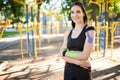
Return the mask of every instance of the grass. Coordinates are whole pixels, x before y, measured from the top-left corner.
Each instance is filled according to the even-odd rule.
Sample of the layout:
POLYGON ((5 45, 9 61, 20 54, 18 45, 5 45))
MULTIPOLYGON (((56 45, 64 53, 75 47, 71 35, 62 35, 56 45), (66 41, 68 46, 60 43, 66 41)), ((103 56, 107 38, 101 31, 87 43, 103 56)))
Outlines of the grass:
POLYGON ((18 30, 17 32, 4 32, 3 34, 3 38, 6 37, 14 35, 19 34, 18 30))

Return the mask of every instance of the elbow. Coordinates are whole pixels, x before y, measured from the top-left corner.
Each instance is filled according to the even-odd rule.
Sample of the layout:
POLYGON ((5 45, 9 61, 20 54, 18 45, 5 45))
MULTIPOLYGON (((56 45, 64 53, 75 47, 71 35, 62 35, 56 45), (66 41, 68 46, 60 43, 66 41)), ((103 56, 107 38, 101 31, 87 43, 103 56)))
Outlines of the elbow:
POLYGON ((88 60, 89 58, 86 54, 83 58, 84 60, 88 60))
POLYGON ((88 56, 84 54, 85 55, 79 55, 78 59, 81 60, 88 60, 88 56))

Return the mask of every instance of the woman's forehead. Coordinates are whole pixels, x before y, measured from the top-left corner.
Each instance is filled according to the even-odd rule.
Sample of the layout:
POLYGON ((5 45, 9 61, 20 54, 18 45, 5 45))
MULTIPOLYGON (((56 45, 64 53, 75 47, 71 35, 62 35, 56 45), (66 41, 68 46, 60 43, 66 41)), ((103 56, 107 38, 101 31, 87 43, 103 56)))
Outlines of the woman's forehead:
POLYGON ((71 7, 71 11, 77 10, 81 10, 82 11, 81 7, 77 5, 75 5, 71 7))

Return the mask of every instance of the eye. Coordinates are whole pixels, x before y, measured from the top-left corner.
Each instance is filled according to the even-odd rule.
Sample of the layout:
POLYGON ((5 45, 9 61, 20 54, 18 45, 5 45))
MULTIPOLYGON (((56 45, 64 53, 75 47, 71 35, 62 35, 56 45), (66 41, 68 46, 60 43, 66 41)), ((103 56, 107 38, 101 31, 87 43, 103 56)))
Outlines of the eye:
POLYGON ((75 12, 80 13, 82 13, 78 10, 75 12))
POLYGON ((73 12, 75 11, 71 11, 71 14, 75 13, 73 12))

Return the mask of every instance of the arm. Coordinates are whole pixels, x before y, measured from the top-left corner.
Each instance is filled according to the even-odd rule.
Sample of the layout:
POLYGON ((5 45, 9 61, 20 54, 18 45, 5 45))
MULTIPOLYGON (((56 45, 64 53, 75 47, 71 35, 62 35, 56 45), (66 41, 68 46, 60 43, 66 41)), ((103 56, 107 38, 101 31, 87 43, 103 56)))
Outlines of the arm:
POLYGON ((63 45, 62 46, 59 52, 60 54, 61 57, 62 55, 62 51, 63 53, 64 49, 67 49, 67 39, 70 32, 70 30, 68 31, 66 31, 64 35, 63 45))
POLYGON ((86 34, 86 38, 83 51, 74 51, 73 50, 74 54, 73 56, 72 53, 68 52, 67 51, 65 56, 71 57, 77 59, 79 59, 88 60, 88 59, 93 48, 94 41, 95 37, 95 31, 93 30, 89 30, 91 31, 87 31, 86 34))
POLYGON ((62 55, 63 49, 67 49, 67 39, 70 32, 71 31, 66 31, 64 37, 63 44, 60 51, 60 56, 62 57, 64 61, 74 64, 78 65, 84 68, 86 68, 90 65, 89 61, 85 60, 78 60, 71 57, 65 56, 62 55))
POLYGON ((82 67, 86 69, 90 66, 90 64, 88 60, 79 60, 68 57, 63 57, 63 61, 64 59, 65 61, 70 63, 75 64, 82 67))

